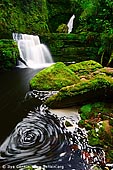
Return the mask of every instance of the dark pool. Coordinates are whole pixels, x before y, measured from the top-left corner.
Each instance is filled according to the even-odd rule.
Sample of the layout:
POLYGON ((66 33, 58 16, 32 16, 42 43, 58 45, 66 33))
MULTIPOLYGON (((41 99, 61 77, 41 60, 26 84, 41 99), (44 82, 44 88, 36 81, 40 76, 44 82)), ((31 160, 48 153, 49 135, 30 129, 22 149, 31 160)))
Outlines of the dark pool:
POLYGON ((29 89, 29 81, 34 74, 40 70, 35 70, 26 68, 24 69, 16 68, 12 71, 4 72, 5 73, 0 73, 0 145, 4 140, 8 135, 9 135, 11 131, 19 121, 23 120, 22 119, 26 114, 23 103, 22 102, 27 91, 28 93, 29 89), (24 112, 23 110, 24 108, 24 112))

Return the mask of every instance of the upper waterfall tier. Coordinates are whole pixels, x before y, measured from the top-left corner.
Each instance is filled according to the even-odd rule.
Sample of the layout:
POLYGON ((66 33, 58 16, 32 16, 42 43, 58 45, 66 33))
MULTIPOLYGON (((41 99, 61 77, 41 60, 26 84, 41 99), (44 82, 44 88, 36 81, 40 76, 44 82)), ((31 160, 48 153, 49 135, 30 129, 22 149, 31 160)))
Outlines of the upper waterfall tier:
POLYGON ((53 63, 53 60, 48 48, 47 47, 46 45, 40 43, 40 41, 39 36, 30 35, 26 34, 23 34, 13 33, 13 39, 18 42, 18 47, 20 55, 20 60, 22 61, 19 61, 19 67, 23 67, 36 68, 45 67, 53 63))

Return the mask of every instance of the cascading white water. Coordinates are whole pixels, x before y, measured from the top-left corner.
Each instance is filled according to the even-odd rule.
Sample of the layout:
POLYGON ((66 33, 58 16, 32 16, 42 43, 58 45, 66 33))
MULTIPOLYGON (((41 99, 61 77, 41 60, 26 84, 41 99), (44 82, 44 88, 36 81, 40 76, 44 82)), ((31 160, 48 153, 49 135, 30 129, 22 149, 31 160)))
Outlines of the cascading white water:
POLYGON ((73 23, 75 16, 74 14, 73 14, 69 21, 67 25, 68 27, 68 33, 72 32, 73 27, 73 23))
POLYGON ((17 42, 20 55, 21 62, 20 60, 19 63, 19 67, 23 67, 36 68, 46 67, 52 64, 53 62, 53 60, 48 48, 47 47, 46 45, 40 43, 40 40, 38 36, 31 35, 25 34, 23 34, 13 33, 13 39, 17 42))

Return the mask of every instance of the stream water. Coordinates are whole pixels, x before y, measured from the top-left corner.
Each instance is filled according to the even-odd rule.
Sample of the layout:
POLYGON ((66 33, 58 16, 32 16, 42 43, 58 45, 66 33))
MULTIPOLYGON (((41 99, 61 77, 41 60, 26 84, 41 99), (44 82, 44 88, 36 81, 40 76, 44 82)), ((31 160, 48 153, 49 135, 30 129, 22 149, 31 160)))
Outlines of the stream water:
POLYGON ((0 149, 0 169, 19 169, 27 165, 32 165, 40 167, 43 169, 50 170, 62 169, 69 170, 89 170, 92 165, 96 164, 100 165, 104 163, 104 153, 101 148, 92 147, 88 145, 86 132, 77 127, 77 122, 79 118, 77 114, 74 119, 73 115, 68 116, 62 115, 62 111, 59 111, 60 115, 55 114, 59 112, 51 110, 44 105, 43 102, 49 96, 57 92, 47 92, 29 91, 29 81, 38 70, 28 69, 30 68, 22 69, 17 68, 9 72, 1 73, 0 80, 0 112, 1 116, 0 121, 0 140, 1 144, 0 149), (66 121, 71 122, 72 128, 66 125, 66 121))

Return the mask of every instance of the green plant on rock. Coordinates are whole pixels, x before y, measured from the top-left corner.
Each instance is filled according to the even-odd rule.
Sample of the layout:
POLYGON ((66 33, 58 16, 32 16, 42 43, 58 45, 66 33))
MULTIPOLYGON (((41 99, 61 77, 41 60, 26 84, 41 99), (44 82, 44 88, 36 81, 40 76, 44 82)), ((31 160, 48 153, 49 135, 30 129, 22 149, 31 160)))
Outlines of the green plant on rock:
POLYGON ((103 67, 102 65, 97 62, 92 60, 87 60, 89 61, 85 61, 74 64, 69 65, 68 67, 77 74, 81 76, 90 74, 91 73, 103 67))
POLYGON ((100 141, 98 136, 97 135, 97 131, 96 133, 95 129, 93 129, 89 131, 88 134, 88 143, 92 146, 100 145, 100 141))
POLYGON ((90 113, 92 108, 92 105, 90 104, 89 104, 82 106, 80 109, 80 115, 83 120, 88 119, 90 117, 90 113))
POLYGON ((56 31, 59 33, 68 33, 68 26, 65 24, 61 24, 57 29, 56 31))

